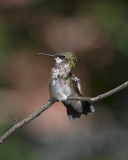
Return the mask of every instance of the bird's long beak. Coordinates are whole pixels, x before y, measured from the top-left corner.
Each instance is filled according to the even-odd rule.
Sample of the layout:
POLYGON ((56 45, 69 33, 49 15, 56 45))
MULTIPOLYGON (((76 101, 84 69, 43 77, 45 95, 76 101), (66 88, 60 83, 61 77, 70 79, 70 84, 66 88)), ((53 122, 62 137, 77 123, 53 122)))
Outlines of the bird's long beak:
POLYGON ((54 58, 58 57, 55 55, 43 53, 36 53, 40 55, 50 56, 54 58))
POLYGON ((61 58, 65 58, 65 56, 61 55, 52 54, 40 53, 36 53, 40 55, 50 56, 54 58, 58 58, 57 57, 61 58))

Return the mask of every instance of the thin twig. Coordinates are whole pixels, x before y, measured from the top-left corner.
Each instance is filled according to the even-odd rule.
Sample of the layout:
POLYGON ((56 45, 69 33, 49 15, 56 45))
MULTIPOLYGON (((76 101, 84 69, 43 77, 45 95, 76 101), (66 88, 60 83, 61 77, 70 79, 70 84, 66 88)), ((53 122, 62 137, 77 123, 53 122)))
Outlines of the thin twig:
POLYGON ((96 102, 108 97, 124 89, 128 87, 128 81, 119 86, 103 94, 99 95, 95 97, 69 97, 68 100, 78 100, 83 101, 96 102))
POLYGON ((45 104, 32 114, 27 117, 18 123, 16 124, 11 128, 2 136, 0 138, 0 144, 1 144, 11 135, 17 130, 31 121, 37 117, 43 112, 56 102, 57 101, 53 99, 49 99, 51 100, 48 100, 46 104, 45 104))
MULTIPOLYGON (((1 144, 10 136, 17 130, 25 125, 37 117, 43 112, 51 106, 56 102, 58 101, 54 99, 49 99, 51 100, 47 100, 49 101, 45 104, 32 114, 27 117, 18 123, 16 124, 11 128, 4 134, 0 137, 0 144, 1 144)), ((99 101, 116 93, 128 87, 128 81, 123 84, 117 87, 116 88, 109 91, 105 93, 92 98, 90 97, 69 97, 68 100, 77 100, 84 101, 86 100, 90 102, 95 102, 99 101)))

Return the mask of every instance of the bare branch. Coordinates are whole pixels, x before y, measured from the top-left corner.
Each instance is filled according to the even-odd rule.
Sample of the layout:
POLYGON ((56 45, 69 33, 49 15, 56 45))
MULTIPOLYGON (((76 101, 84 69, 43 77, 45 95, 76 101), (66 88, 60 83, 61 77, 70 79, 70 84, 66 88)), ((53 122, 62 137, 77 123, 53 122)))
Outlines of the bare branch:
POLYGON ((17 130, 25 125, 37 117, 43 112, 56 102, 57 102, 57 101, 53 99, 49 99, 51 100, 47 100, 49 101, 45 104, 32 114, 27 117, 18 123, 16 124, 11 128, 2 136, 0 138, 0 144, 1 144, 11 135, 17 130))
MULTIPOLYGON (((17 130, 25 125, 37 117, 43 112, 51 106, 56 102, 58 101, 54 99, 49 99, 51 100, 47 100, 49 101, 45 104, 32 114, 27 117, 18 123, 16 124, 11 128, 4 134, 0 137, 0 144, 1 144, 10 136, 17 130)), ((112 95, 126 88, 127 86, 128 88, 128 81, 123 84, 117 87, 116 88, 109 91, 103 94, 99 95, 95 97, 69 97, 68 100, 78 100, 83 101, 88 100, 90 102, 96 102, 112 95)))
POLYGON ((96 102, 103 99, 108 97, 124 89, 128 87, 128 81, 119 86, 103 94, 99 95, 95 97, 69 97, 68 100, 75 100, 86 101, 86 100, 90 102, 96 102))

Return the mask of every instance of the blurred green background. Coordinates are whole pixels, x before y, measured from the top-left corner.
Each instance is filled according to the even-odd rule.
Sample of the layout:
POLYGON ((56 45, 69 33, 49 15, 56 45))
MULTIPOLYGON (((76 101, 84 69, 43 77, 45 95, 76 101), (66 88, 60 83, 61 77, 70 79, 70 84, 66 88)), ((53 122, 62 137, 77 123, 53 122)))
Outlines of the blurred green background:
MULTIPOLYGON (((51 70, 54 64, 54 60, 48 57, 44 57, 36 54, 37 52, 41 52, 54 54, 61 51, 69 50, 75 52, 78 59, 78 63, 75 69, 74 74, 80 78, 84 95, 89 96, 96 96, 107 91, 114 88, 128 80, 128 76, 127 72, 128 68, 128 2, 125 0, 103 0, 105 1, 73 0, 0 0, 0 136, 15 123, 15 118, 18 122, 32 113, 49 99, 48 82, 51 70)), ((94 114, 82 117, 73 121, 69 121, 66 112, 65 107, 60 103, 55 104, 36 119, 15 133, 2 145, 0 145, 0 159, 11 160, 69 160, 86 160, 128 160, 128 137, 128 89, 124 90, 93 105, 96 111, 94 114)))

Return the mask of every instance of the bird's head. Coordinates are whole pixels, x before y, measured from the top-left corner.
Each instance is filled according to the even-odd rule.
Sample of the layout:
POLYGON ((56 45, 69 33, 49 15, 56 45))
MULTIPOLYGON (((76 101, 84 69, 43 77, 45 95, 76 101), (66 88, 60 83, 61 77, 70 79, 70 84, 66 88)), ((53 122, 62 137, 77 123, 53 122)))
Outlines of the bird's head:
POLYGON ((70 51, 63 51, 65 52, 60 52, 56 54, 52 55, 54 54, 37 53, 39 54, 53 57, 56 61, 57 64, 62 64, 60 63, 68 64, 66 63, 70 64, 71 69, 74 69, 77 61, 76 57, 74 53, 70 51))

